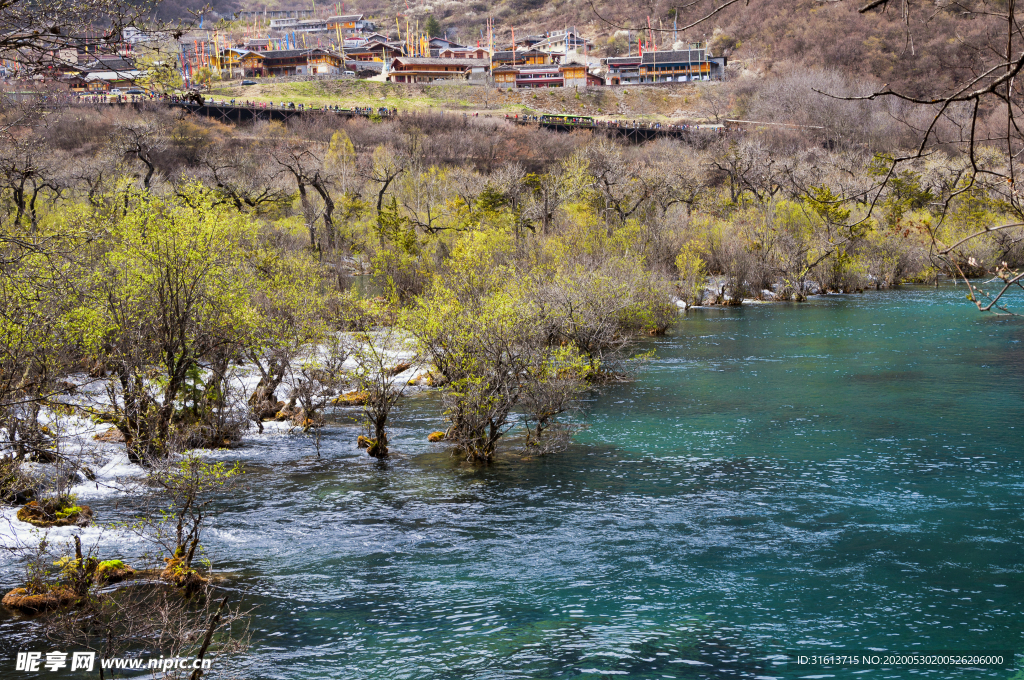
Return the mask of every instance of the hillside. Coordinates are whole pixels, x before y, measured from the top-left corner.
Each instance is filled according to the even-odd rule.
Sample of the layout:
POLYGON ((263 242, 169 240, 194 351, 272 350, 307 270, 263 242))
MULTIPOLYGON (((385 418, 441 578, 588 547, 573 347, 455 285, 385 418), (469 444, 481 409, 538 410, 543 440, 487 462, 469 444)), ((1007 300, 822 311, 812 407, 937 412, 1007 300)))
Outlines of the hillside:
POLYGON ((704 106, 707 87, 682 89, 648 86, 624 88, 592 88, 586 91, 559 88, 532 90, 504 90, 457 83, 430 85, 407 85, 369 81, 335 80, 283 83, 264 81, 254 86, 241 86, 239 81, 224 83, 212 90, 211 95, 216 99, 234 99, 264 102, 285 101, 317 106, 338 105, 343 107, 366 106, 388 106, 405 111, 425 112, 433 110, 443 110, 467 113, 516 114, 567 113, 581 115, 666 121, 705 119, 704 106))
MULTIPOLYGON (((931 92, 935 86, 947 87, 970 69, 978 52, 991 43, 1000 44, 995 21, 983 18, 964 18, 946 10, 920 6, 906 21, 898 11, 858 13, 859 2, 820 2, 816 0, 751 0, 750 5, 736 4, 698 26, 676 36, 683 42, 707 41, 715 54, 725 53, 742 68, 762 75, 793 67, 836 68, 853 79, 887 83, 914 93, 931 92)), ((573 26, 595 42, 595 55, 625 54, 628 36, 620 27, 645 27, 649 16, 659 47, 671 44, 674 9, 667 0, 633 3, 611 0, 554 0, 548 3, 537 0, 446 0, 409 7, 404 0, 356 0, 344 4, 345 11, 358 11, 375 18, 382 27, 395 31, 395 17, 401 14, 403 33, 406 16, 423 26, 430 15, 436 17, 449 36, 470 44, 484 37, 487 16, 494 18, 496 40, 510 41, 513 27, 518 37, 573 26)), ((685 25, 711 11, 706 2, 679 13, 679 25, 685 25)), ((636 51, 637 32, 628 33, 630 49, 636 51)))

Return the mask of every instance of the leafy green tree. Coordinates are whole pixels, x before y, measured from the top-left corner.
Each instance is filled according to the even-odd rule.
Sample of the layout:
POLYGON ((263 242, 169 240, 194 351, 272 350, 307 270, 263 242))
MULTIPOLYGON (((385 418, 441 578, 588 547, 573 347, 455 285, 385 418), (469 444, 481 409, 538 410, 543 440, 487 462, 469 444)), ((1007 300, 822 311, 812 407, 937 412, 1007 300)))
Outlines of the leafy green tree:
POLYGON ((211 88, 214 81, 219 79, 219 74, 209 67, 202 67, 197 69, 191 80, 196 84, 207 89, 211 88))
POLYGON ((401 351, 405 349, 405 336, 396 325, 387 325, 361 331, 355 336, 358 346, 354 353, 356 364, 355 378, 359 389, 365 399, 363 408, 366 421, 366 436, 368 455, 378 458, 388 457, 388 440, 386 428, 391 412, 404 393, 406 384, 395 378, 400 368, 407 368, 411 362, 398 363, 401 351))
POLYGON ((428 37, 443 37, 443 29, 440 23, 432 13, 427 19, 425 26, 425 32, 428 37))
POLYGON ((140 85, 154 92, 161 93, 170 93, 183 87, 184 82, 176 61, 167 54, 162 54, 158 52, 142 55, 135 64, 144 73, 135 81, 140 85))
POLYGON ((89 352, 112 372, 108 385, 110 410, 105 416, 124 434, 131 460, 146 465, 187 444, 175 437, 183 432, 175 424, 185 424, 186 414, 179 411, 178 403, 194 370, 235 355, 249 336, 256 314, 252 296, 263 288, 251 264, 259 252, 255 222, 223 206, 213 206, 199 186, 183 186, 180 198, 165 198, 129 192, 121 199, 123 207, 95 216, 110 223, 104 251, 89 278, 92 296, 79 312, 79 327, 89 352))
POLYGON ((445 435, 468 460, 486 462, 492 459, 499 439, 515 424, 512 413, 524 396, 523 384, 533 362, 543 355, 545 348, 539 341, 537 330, 542 327, 535 308, 513 292, 498 291, 475 298, 461 299, 451 290, 435 280, 435 286, 410 315, 410 325, 425 354, 443 377, 442 400, 450 427, 445 435))

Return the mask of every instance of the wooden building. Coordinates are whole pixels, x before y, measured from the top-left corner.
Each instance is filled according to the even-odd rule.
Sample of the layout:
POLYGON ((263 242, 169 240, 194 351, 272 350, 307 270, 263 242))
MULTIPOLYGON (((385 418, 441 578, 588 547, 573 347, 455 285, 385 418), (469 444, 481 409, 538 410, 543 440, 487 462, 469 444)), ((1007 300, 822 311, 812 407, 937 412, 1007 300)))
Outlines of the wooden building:
POLYGON ((262 74, 276 76, 306 75, 338 73, 344 70, 344 60, 340 54, 318 48, 297 50, 275 50, 262 53, 262 74))
POLYGON ((362 14, 344 15, 332 16, 327 19, 327 24, 330 31, 335 32, 341 32, 342 34, 371 32, 376 30, 376 25, 373 21, 365 20, 362 14))
POLYGON ((437 80, 454 79, 468 79, 474 77, 482 77, 486 74, 489 67, 489 61, 482 59, 453 59, 431 58, 396 57, 392 60, 387 78, 389 82, 410 83, 429 83, 437 80))
POLYGON ((228 48, 220 51, 220 62, 222 70, 227 70, 229 77, 233 75, 252 76, 262 73, 264 56, 260 53, 249 49, 228 48))
POLYGON ((496 51, 492 58, 492 64, 496 66, 509 64, 521 66, 528 65, 540 65, 552 63, 552 55, 538 50, 526 49, 519 49, 514 51, 510 50, 500 51, 496 51))
POLYGON ((439 51, 437 57, 444 59, 471 59, 484 60, 488 59, 488 52, 486 48, 480 47, 449 47, 439 51))
POLYGON ((598 86, 603 85, 603 79, 588 72, 587 66, 583 64, 572 63, 563 65, 553 64, 514 66, 510 63, 494 68, 493 77, 496 86, 502 88, 520 88, 575 87, 598 86))
POLYGON ((346 46, 345 51, 346 57, 351 60, 363 62, 370 61, 382 61, 402 56, 404 53, 402 47, 396 44, 375 40, 371 40, 355 47, 350 47, 346 46))
POLYGON ((726 57, 711 58, 703 47, 694 49, 673 51, 652 51, 643 53, 639 67, 639 83, 654 83, 685 82, 699 80, 718 80, 723 77, 726 63, 726 57))

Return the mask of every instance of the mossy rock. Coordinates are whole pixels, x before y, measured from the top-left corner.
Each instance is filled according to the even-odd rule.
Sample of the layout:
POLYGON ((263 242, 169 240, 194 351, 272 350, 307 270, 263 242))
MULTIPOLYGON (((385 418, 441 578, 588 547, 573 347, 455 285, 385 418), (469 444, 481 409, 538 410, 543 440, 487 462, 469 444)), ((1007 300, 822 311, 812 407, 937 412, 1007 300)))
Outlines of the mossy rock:
POLYGON ((70 588, 53 588, 40 593, 33 593, 27 588, 16 588, 5 595, 0 603, 9 608, 24 614, 36 614, 51 610, 75 605, 80 601, 80 597, 70 588))
POLYGON ((428 442, 439 442, 445 440, 445 432, 441 431, 436 431, 428 435, 428 442))
POLYGON ((125 564, 120 560, 107 560, 99 563, 96 567, 94 574, 94 578, 97 583, 104 584, 110 584, 117 583, 134 576, 136 572, 133 568, 125 564))
POLYGON ((187 567, 182 557, 174 557, 172 558, 165 558, 166 566, 159 576, 163 580, 167 581, 189 593, 195 591, 202 585, 206 584, 210 581, 201 575, 194 569, 187 567))
POLYGON ((60 507, 56 500, 44 500, 42 504, 33 500, 17 511, 17 519, 42 528, 70 526, 85 527, 92 523, 93 513, 89 506, 76 506, 60 507))
POLYGON ((342 394, 331 401, 332 405, 339 406, 361 406, 366 403, 368 395, 364 392, 349 392, 351 393, 342 394))

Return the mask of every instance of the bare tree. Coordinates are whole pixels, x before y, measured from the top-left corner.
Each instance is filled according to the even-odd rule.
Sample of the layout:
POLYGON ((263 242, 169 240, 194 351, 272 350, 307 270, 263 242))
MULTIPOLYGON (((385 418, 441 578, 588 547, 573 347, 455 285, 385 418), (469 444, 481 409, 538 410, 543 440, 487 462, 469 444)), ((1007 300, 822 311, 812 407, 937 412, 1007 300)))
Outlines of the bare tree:
POLYGON ((404 360, 399 363, 405 337, 396 325, 388 325, 373 331, 363 331, 357 334, 356 339, 360 344, 353 354, 357 365, 355 376, 357 384, 365 399, 363 408, 366 421, 366 444, 369 455, 378 458, 388 457, 388 440, 386 428, 390 414, 406 389, 406 383, 395 378, 398 374, 412 366, 412 361, 404 360))

